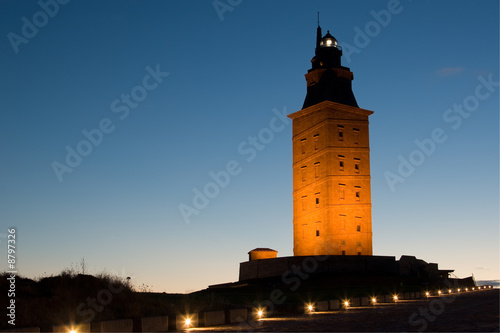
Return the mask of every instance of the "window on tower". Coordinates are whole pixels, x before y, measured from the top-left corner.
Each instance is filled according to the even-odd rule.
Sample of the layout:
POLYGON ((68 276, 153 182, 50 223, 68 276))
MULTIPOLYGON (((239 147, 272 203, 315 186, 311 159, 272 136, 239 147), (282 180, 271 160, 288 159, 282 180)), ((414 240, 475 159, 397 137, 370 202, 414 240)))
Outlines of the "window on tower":
POLYGON ((301 167, 301 175, 302 181, 306 181, 306 166, 302 166, 304 167, 301 167))
POLYGON ((354 144, 359 144, 359 129, 354 128, 353 130, 354 144))
POLYGON ((301 139, 301 153, 304 154, 305 154, 306 150, 306 139, 304 138, 305 139, 301 139))
POLYGON ((339 216, 340 222, 340 230, 345 230, 345 223, 346 217, 345 215, 341 215, 339 216))
POLYGON ((316 237, 319 237, 320 235, 320 226, 321 222, 319 221, 318 220, 315 224, 315 229, 316 237))
POLYGON ((346 246, 346 240, 341 240, 341 246, 346 246))
POLYGON ((344 126, 340 125, 338 125, 338 137, 339 141, 343 141, 344 137, 344 132, 343 134, 344 128, 344 126))
POLYGON ((315 193, 315 203, 316 207, 319 207, 320 201, 320 193, 318 192, 319 193, 315 193))
POLYGON ((317 150, 319 149, 319 134, 315 134, 313 137, 314 141, 314 149, 317 150))
POLYGON ((361 217, 357 216, 355 216, 356 231, 359 232, 361 231, 361 217))
POLYGON ((339 199, 345 199, 345 184, 339 184, 339 199))
POLYGON ((360 197, 361 187, 357 186, 355 186, 355 195, 356 201, 360 201, 360 197))
POLYGON ((302 203, 302 210, 305 211, 307 207, 307 196, 303 196, 301 199, 302 203))
POLYGON ((320 176, 320 162, 316 162, 315 164, 314 162, 314 166, 315 178, 319 178, 320 176))
POLYGON ((357 245, 359 247, 361 247, 361 242, 357 242, 356 246, 357 245))
POLYGON ((360 167, 360 159, 356 158, 354 158, 354 165, 355 173, 359 173, 360 167))
POLYGON ((340 155, 338 155, 339 161, 339 169, 340 171, 344 171, 344 156, 340 155))

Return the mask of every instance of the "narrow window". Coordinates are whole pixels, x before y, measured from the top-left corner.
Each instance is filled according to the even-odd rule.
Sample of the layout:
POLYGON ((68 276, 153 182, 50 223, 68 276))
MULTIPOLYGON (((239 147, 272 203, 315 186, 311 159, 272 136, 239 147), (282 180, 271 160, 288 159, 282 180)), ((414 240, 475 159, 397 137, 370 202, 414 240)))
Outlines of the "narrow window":
POLYGON ((344 163, 345 157, 341 155, 338 155, 339 161, 339 169, 340 171, 344 171, 344 163))
POLYGON ((361 247, 361 242, 357 242, 356 246, 357 245, 359 247, 361 247))
POLYGON ((304 138, 305 139, 301 139, 301 150, 302 154, 305 154, 306 139, 304 138))
POLYGON ((345 199, 345 184, 339 184, 339 199, 345 199))
POLYGON ((340 215, 340 230, 345 230, 345 222, 346 216, 344 215, 340 215))
POLYGON ((318 150, 319 148, 319 134, 315 134, 313 137, 314 141, 314 150, 318 150))
POLYGON ((307 196, 303 196, 302 199, 302 210, 305 211, 307 207, 307 196))
POLYGON ((319 207, 320 203, 320 192, 316 193, 315 194, 315 203, 316 207, 319 207))
POLYGON ((302 239, 305 239, 305 232, 307 228, 307 224, 303 224, 302 227, 302 239))
POLYGON ((338 125, 338 137, 339 141, 343 141, 344 137, 344 132, 343 134, 344 128, 344 126, 340 125, 338 125))
POLYGON ((361 254, 361 252, 356 253, 358 254, 359 257, 361 254))
POLYGON ((360 194, 361 188, 359 186, 355 186, 355 197, 356 201, 360 201, 360 194))
POLYGON ((302 181, 306 181, 306 166, 302 166, 304 167, 301 167, 301 173, 302 181))
POLYGON ((320 176, 320 162, 317 162, 314 164, 315 178, 319 178, 320 176))
POLYGON ((320 235, 320 226, 321 222, 319 221, 315 223, 315 227, 316 237, 319 237, 320 235))
POLYGON ((360 159, 356 158, 354 158, 354 165, 355 173, 359 173, 360 165, 360 159))
POLYGON ((356 230, 357 232, 361 232, 361 217, 357 216, 355 216, 355 220, 356 230))
POLYGON ((359 129, 354 128, 353 130, 354 144, 359 144, 359 129))
POLYGON ((346 240, 341 240, 341 246, 345 246, 346 244, 346 240))
POLYGON ((342 255, 344 256, 346 254, 344 249, 343 251, 342 249, 342 255))

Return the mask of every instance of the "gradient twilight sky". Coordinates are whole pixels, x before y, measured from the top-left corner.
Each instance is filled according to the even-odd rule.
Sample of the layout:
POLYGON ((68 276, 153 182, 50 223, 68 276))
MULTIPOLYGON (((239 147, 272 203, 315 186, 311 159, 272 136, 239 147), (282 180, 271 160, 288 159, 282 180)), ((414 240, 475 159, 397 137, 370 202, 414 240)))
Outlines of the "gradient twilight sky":
MULTIPOLYGON (((7 227, 17 227, 18 273, 30 277, 56 274, 84 258, 93 274, 104 270, 132 278, 135 285, 147 284, 155 291, 185 292, 206 288, 209 284, 237 281, 239 263, 248 259, 247 252, 256 247, 269 247, 279 251, 278 256, 292 256, 292 147, 290 122, 248 162, 249 154, 239 154, 238 146, 250 147, 248 136, 257 136, 278 112, 289 114, 301 109, 306 91, 305 75, 314 54, 317 14, 320 10, 323 32, 330 30, 344 48, 343 64, 354 72, 353 90, 360 107, 374 111, 370 123, 374 255, 414 255, 464 277, 473 273, 478 280, 499 278, 499 1, 415 0, 348 1, 220 0, 228 9, 219 15, 212 1, 127 1, 65 0, 51 16, 38 13, 43 9, 37 1, 4 1, 0 1, 1 109, 0 138, 0 239, 4 252, 7 227), (212 180, 208 173, 221 171, 234 159, 242 170, 187 223, 180 213, 179 204, 193 206, 194 189, 201 189, 212 180), (385 176, 387 172, 398 173, 399 158, 420 157, 415 140, 429 139, 437 127, 447 136, 425 160, 391 190, 385 176), (53 161, 66 164, 67 146, 74 150, 85 137, 83 133, 101 126, 107 130, 99 144, 59 181, 52 167, 53 161), (389 7, 394 13, 381 26, 372 15, 389 7), (36 19, 40 27, 36 33, 23 25, 36 19), (166 72, 155 81, 148 73, 155 70, 166 72), (120 100, 133 93, 140 102, 120 100), (452 108, 465 103, 461 116, 452 108)), ((3 254, 0 269, 6 269, 6 258, 3 254)))

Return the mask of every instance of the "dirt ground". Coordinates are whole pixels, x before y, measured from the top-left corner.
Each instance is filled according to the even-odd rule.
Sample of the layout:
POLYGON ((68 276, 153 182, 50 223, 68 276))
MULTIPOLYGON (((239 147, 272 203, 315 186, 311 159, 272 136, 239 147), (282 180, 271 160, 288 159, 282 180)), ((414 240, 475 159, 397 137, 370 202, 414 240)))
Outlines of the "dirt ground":
POLYGON ((255 322, 206 328, 190 329, 196 332, 226 332, 230 331, 251 332, 390 332, 499 332, 499 315, 500 289, 464 293, 454 296, 431 297, 427 299, 398 301, 394 303, 379 304, 375 306, 352 308, 346 310, 326 312, 319 312, 308 315, 289 317, 266 318, 255 322))

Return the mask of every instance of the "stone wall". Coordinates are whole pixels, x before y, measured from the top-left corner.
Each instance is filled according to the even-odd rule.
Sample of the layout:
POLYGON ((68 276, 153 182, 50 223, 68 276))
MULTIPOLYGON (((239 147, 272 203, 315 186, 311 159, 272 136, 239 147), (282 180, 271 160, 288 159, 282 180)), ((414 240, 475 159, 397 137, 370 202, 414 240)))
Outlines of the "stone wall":
POLYGON ((295 256, 293 257, 283 257, 279 258, 244 262, 240 264, 240 272, 239 281, 243 281, 255 279, 275 277, 281 277, 294 266, 309 268, 311 270, 310 274, 325 273, 358 274, 383 274, 398 275, 398 267, 396 263, 395 257, 383 256, 313 256, 301 257, 295 256))

